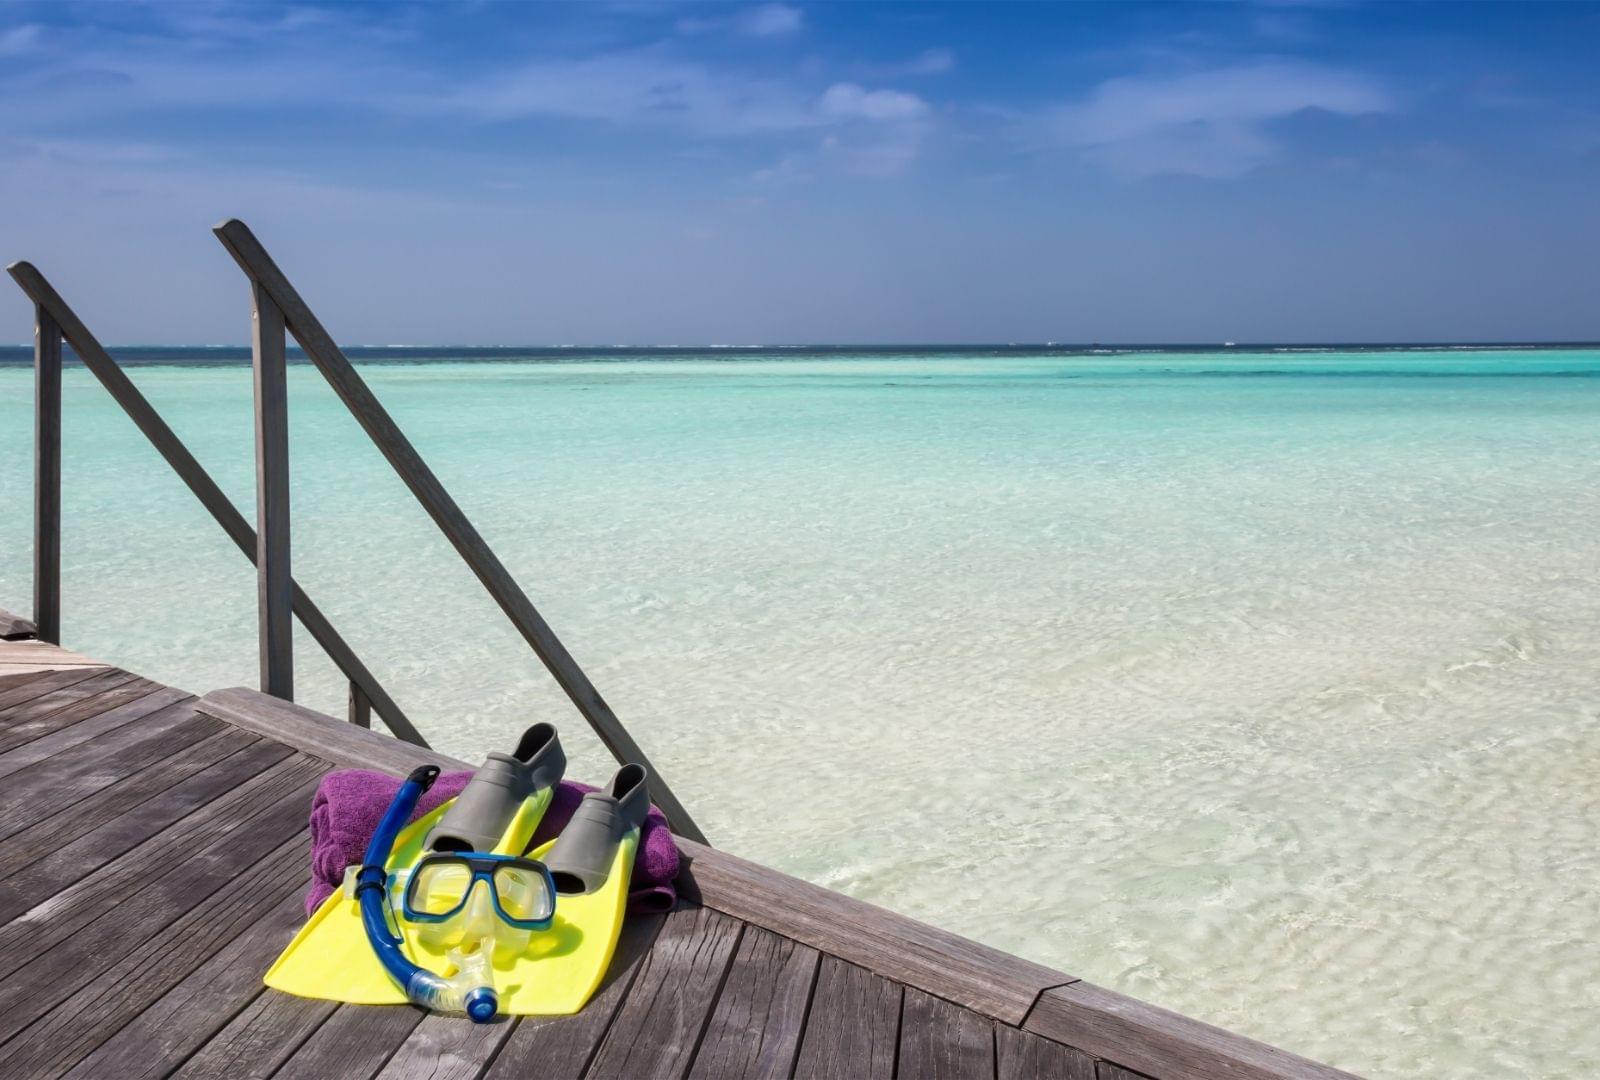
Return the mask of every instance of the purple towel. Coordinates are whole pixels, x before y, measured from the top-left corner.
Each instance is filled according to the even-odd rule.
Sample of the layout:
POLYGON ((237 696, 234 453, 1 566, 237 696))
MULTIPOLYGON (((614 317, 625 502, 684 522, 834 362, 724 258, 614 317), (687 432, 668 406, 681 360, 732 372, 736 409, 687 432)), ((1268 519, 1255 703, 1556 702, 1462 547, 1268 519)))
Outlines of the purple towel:
MULTIPOLYGON (((313 800, 310 818, 312 849, 312 884, 305 900, 308 916, 343 882, 346 866, 360 864, 374 831, 402 782, 400 778, 368 770, 340 770, 325 774, 313 800)), ((674 884, 680 870, 680 855, 663 813, 652 805, 645 819, 631 877, 628 910, 632 913, 669 911, 675 906, 677 896, 674 884)), ((530 849, 553 839, 568 823, 585 793, 596 790, 593 786, 562 780, 534 836, 530 849)), ((420 799, 412 821, 459 794, 473 773, 467 771, 442 773, 420 799)))

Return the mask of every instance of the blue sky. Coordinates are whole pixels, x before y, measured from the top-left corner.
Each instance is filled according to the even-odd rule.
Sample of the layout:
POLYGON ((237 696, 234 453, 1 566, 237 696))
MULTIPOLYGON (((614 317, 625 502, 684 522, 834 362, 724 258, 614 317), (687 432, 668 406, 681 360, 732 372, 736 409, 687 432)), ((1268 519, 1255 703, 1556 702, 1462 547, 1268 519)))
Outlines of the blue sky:
MULTIPOLYGON (((1600 339, 1600 5, 1262 3, 1221 5, 704 4, 178 4, 121 2, 0 5, 0 256, 34 260, 109 342, 244 342, 249 321, 243 282, 207 228, 226 215, 247 219, 346 343, 605 343, 1600 339)), ((0 290, 0 340, 25 340, 32 315, 10 286, 0 290)))

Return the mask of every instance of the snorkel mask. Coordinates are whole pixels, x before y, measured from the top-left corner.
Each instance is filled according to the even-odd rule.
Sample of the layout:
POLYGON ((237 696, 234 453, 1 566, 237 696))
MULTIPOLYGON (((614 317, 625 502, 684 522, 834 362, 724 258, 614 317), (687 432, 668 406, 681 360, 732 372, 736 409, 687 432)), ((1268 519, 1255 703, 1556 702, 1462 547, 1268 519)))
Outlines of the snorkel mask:
POLYGON ((502 926, 518 931, 542 930, 550 927, 555 911, 555 888, 549 871, 539 861, 517 856, 465 852, 427 854, 411 869, 402 896, 402 916, 409 922, 452 929, 464 939, 493 933, 502 926))
POLYGON ((543 866, 511 867, 501 872, 506 888, 497 888, 496 867, 481 871, 473 863, 494 857, 471 855, 437 856, 441 864, 429 872, 425 866, 431 856, 419 862, 406 884, 407 904, 415 890, 422 920, 443 927, 454 916, 463 916, 458 948, 452 949, 448 957, 456 972, 445 977, 416 965, 403 953, 403 940, 390 928, 389 876, 385 867, 396 839, 422 795, 440 774, 437 766, 422 766, 413 771, 397 792, 373 836, 356 877, 355 890, 366 935, 377 959, 413 1004, 437 1011, 463 1013, 478 1024, 492 1021, 498 1009, 491 964, 495 918, 482 915, 483 897, 494 912, 506 910, 528 929, 510 923, 521 933, 530 932, 537 920, 525 914, 536 910, 540 882, 549 901, 549 910, 541 917, 547 926, 553 913, 553 890, 543 866), (448 902, 455 884, 460 886, 454 906, 448 902), (476 889, 482 872, 487 878, 486 889, 476 889), (536 886, 531 892, 523 892, 530 881, 536 886))

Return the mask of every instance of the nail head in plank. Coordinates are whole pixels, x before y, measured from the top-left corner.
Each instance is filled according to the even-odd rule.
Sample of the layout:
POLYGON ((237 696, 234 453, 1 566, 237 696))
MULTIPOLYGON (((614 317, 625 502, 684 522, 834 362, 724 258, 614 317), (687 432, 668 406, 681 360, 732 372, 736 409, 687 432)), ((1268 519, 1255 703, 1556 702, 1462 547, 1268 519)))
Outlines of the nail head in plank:
POLYGON ((823 1080, 830 1077, 845 1080, 872 1080, 894 1076, 903 988, 894 982, 832 956, 823 955, 794 1074, 797 1080, 823 1080))
POLYGON ((1083 981, 1044 992, 1024 1028, 1116 1063, 1158 1077, 1192 1077, 1196 1080, 1270 1080, 1287 1076, 1307 1080, 1348 1080, 1351 1074, 1083 981))

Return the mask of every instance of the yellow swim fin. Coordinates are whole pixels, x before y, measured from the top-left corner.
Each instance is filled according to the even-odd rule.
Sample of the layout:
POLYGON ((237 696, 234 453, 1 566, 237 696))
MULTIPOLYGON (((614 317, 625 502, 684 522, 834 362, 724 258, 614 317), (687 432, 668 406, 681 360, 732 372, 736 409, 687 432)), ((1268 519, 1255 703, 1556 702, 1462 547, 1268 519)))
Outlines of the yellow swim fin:
MULTIPOLYGON (((357 1004, 403 1004, 407 998, 381 965, 365 933, 358 901, 342 887, 326 898, 266 973, 265 985, 297 996, 357 1004)), ((525 799, 493 854, 519 854, 525 848, 553 798, 553 789, 546 788, 525 799)), ((390 873, 405 872, 421 857, 428 834, 454 803, 452 799, 406 827, 397 839, 387 866, 390 873)), ((400 919, 394 923, 405 943, 403 949, 414 962, 442 973, 445 969, 444 949, 429 949, 421 940, 416 928, 400 919)))
MULTIPOLYGON (((611 962, 624 920, 633 864, 648 801, 643 768, 625 765, 606 789, 586 795, 562 836, 528 854, 547 863, 559 885, 552 926, 530 934, 524 948, 496 948, 492 963, 500 1013, 515 1015, 566 1015, 578 1012, 599 987, 611 962)), ((266 985, 298 996, 358 1004, 404 1004, 406 997, 375 956, 362 924, 358 901, 341 889, 327 898, 267 973, 266 985)), ((499 854, 520 854, 549 805, 553 793, 548 788, 527 800, 495 851, 499 854)), ((425 838, 448 807, 448 803, 410 825, 398 836, 389 864, 391 873, 408 868, 422 855, 425 838)), ((441 974, 450 974, 449 948, 431 945, 414 925, 394 919, 406 955, 419 965, 441 974)))

